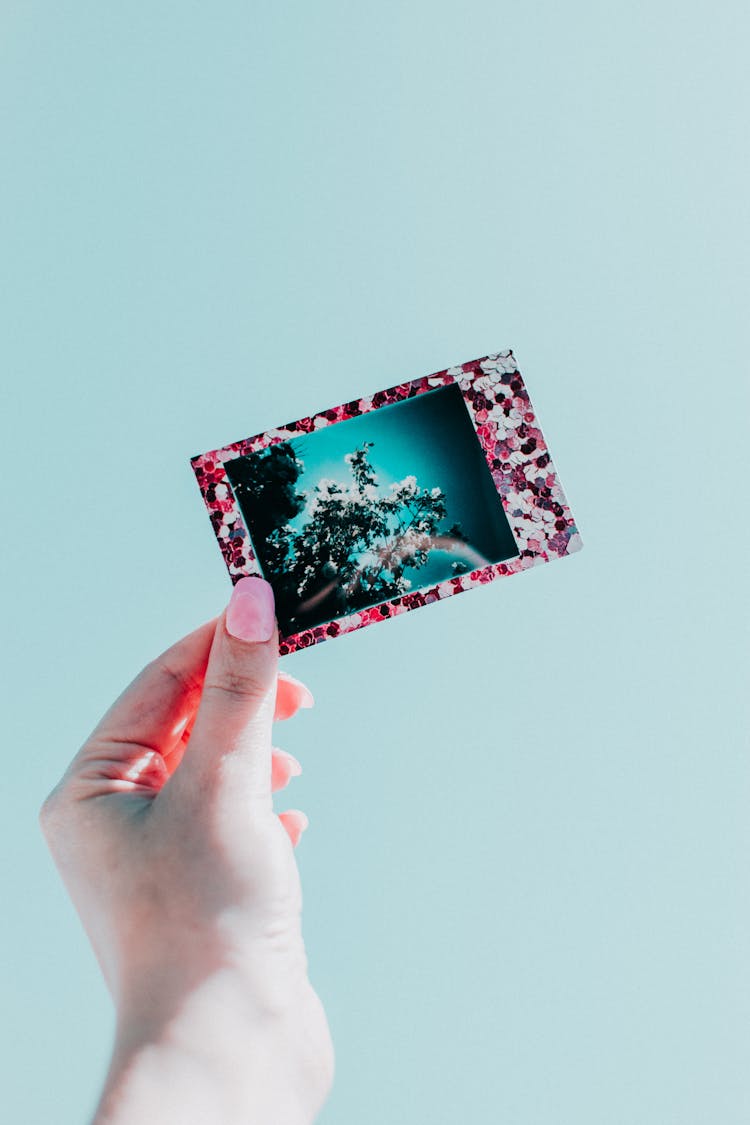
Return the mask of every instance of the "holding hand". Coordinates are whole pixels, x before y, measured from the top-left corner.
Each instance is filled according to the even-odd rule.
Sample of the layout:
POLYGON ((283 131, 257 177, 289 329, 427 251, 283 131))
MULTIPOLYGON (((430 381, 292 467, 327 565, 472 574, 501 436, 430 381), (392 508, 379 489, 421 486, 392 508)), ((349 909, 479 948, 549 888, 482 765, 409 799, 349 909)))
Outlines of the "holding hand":
POLYGON ((297 761, 272 747, 272 722, 313 704, 305 685, 278 671, 278 638, 271 587, 259 578, 240 579, 226 612, 183 639, 145 668, 103 718, 43 806, 41 820, 50 848, 94 947, 117 1008, 117 1034, 111 1067, 95 1119, 96 1125, 248 1125, 301 1125, 313 1121, 333 1081, 333 1053, 324 1011, 309 982, 300 924, 301 890, 293 849, 308 821, 302 812, 273 813, 271 794, 300 770, 297 761))

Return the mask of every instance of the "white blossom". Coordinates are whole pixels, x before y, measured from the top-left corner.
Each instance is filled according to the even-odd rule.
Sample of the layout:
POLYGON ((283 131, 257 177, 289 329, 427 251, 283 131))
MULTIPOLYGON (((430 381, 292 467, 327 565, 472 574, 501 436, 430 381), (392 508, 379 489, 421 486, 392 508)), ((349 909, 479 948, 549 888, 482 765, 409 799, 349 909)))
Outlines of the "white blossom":
POLYGON ((339 493, 343 490, 341 484, 336 480, 329 478, 322 478, 316 485, 316 492, 322 497, 327 497, 332 493, 339 493))
POLYGON ((391 490, 405 490, 407 494, 414 495, 417 490, 417 484, 416 475, 410 474, 401 481, 391 485, 391 490))

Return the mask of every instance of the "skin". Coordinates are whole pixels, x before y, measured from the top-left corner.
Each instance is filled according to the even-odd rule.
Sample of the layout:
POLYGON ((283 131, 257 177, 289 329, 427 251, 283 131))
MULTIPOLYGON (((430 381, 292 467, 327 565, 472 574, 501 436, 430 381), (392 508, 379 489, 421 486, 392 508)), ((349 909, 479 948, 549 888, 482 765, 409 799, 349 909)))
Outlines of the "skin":
POLYGON ((272 794, 299 772, 298 762, 272 746, 272 724, 313 703, 307 687, 278 671, 278 632, 257 643, 229 634, 226 611, 167 650, 143 670, 101 720, 43 806, 40 818, 50 849, 96 953, 117 1010, 117 1029, 110 1068, 93 1125, 251 1125, 304 1125, 313 1121, 329 1092, 333 1075, 333 1051, 325 1014, 309 980, 300 923, 301 889, 293 850, 307 822, 303 812, 273 813, 272 794))

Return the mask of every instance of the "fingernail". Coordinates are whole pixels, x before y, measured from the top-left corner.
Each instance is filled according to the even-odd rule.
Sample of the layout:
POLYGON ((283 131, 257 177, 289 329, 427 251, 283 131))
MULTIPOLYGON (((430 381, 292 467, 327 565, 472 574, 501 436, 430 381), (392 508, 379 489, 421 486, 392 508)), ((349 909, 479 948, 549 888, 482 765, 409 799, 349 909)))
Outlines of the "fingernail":
POLYGON ((291 777, 301 776, 302 772, 302 767, 300 762, 289 752, 274 746, 272 749, 273 755, 285 760, 289 765, 291 777))
POLYGON ((234 587, 226 614, 226 628, 231 635, 243 641, 255 643, 268 641, 273 633, 275 625, 275 608, 273 591, 270 585, 263 579, 254 577, 242 577, 234 587))
POLYGON ((294 684, 300 691, 300 708, 312 708, 315 702, 313 694, 307 686, 297 679, 285 672, 285 677, 287 681, 294 684))
POLYGON ((295 777, 302 775, 302 767, 299 761, 291 754, 285 751, 276 751, 279 753, 287 760, 290 766, 290 776, 295 777))
POLYGON ((307 828, 309 824, 308 817, 302 812, 298 810, 290 810, 279 814, 294 847, 296 847, 302 834, 307 828))

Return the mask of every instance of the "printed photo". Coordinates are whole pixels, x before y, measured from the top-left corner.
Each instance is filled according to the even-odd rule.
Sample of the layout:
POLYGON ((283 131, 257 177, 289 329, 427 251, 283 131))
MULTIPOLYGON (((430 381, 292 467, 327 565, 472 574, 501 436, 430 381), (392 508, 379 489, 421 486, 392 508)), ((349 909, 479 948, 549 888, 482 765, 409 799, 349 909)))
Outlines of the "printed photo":
POLYGON ((224 466, 264 576, 273 586, 280 629, 287 636, 468 572, 515 557, 519 552, 459 387, 453 384, 409 398, 225 462, 224 466))

